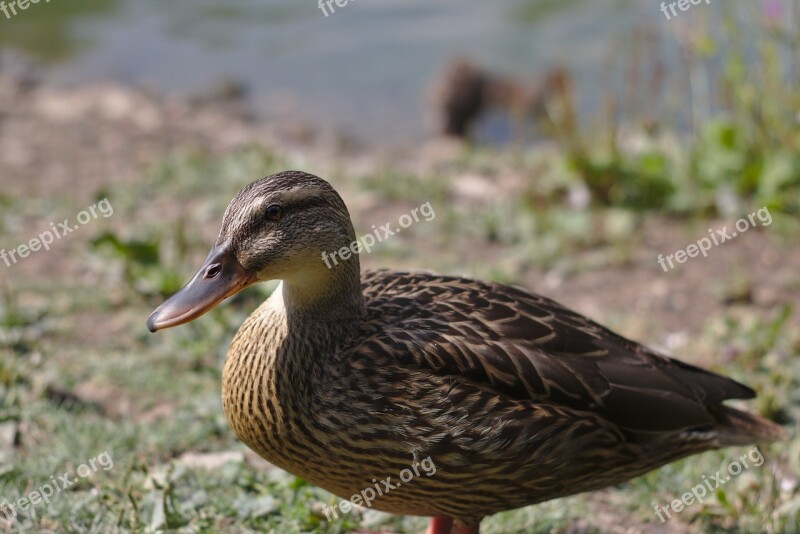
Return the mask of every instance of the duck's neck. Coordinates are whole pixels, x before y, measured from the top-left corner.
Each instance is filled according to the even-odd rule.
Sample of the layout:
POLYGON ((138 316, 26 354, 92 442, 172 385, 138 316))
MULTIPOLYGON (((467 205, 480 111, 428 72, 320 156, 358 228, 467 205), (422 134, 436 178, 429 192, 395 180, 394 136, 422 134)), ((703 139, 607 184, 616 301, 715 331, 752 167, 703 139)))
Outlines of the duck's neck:
MULTIPOLYGON (((332 273, 333 279, 327 283, 318 276, 297 277, 284 279, 272 295, 244 323, 232 340, 223 371, 223 405, 231 426, 240 438, 264 455, 269 454, 260 443, 255 429, 268 428, 270 432, 280 434, 291 430, 289 420, 300 411, 306 417, 314 411, 314 394, 331 375, 328 365, 350 343, 360 327, 366 313, 357 263, 350 270, 332 273), (260 406, 254 412, 252 405, 254 392, 258 392, 255 400, 272 399, 272 404, 260 406)), ((266 457, 280 465, 286 464, 286 459, 266 457)))
POLYGON ((332 269, 326 268, 307 275, 284 279, 279 287, 289 323, 296 322, 307 323, 312 321, 320 325, 326 323, 359 322, 365 314, 365 305, 361 287, 359 262, 356 256, 332 269))

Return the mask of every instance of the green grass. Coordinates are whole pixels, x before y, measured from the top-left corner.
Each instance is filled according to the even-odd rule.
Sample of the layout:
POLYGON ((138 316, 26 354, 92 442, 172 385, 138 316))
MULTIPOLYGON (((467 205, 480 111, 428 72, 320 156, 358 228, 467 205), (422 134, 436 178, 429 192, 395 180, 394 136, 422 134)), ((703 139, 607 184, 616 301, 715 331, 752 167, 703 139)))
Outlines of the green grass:
MULTIPOLYGON (((134 228, 100 223, 69 247, 68 261, 95 270, 96 283, 67 279, 35 279, 5 291, 0 307, 0 494, 7 502, 18 498, 107 450, 113 458, 113 469, 99 471, 52 498, 50 505, 17 518, 20 529, 52 528, 62 532, 93 532, 173 530, 183 532, 347 532, 359 526, 412 533, 424 529, 424 520, 358 512, 328 522, 320 511, 337 498, 282 471, 251 466, 224 419, 219 398, 219 372, 228 342, 242 320, 271 289, 255 288, 195 323, 151 337, 143 324, 148 311, 190 274, 209 246, 198 237, 199 227, 214 227, 231 192, 253 178, 286 164, 251 148, 213 161, 204 155, 178 156, 145 171, 140 184, 123 186, 125 195, 150 195, 152 203, 115 203, 115 221, 143 221, 134 228), (153 191, 165 172, 171 179, 164 189, 172 202, 186 206, 183 224, 169 225, 154 216, 164 210, 153 191), (223 465, 206 468, 186 465, 180 458, 187 453, 209 454, 239 452, 223 465), (76 324, 93 331, 76 334, 76 324)), ((458 252, 482 243, 503 252, 495 260, 477 259, 468 270, 497 279, 517 282, 524 271, 541 266, 578 271, 625 265, 633 260, 642 214, 635 208, 598 206, 586 212, 565 208, 558 188, 530 186, 527 194, 476 208, 445 203, 452 198, 447 178, 398 178, 385 173, 373 179, 341 178, 343 189, 364 188, 387 205, 386 214, 400 214, 414 198, 441 203, 435 221, 420 226, 368 259, 388 265, 396 253, 420 267, 463 271, 466 267, 448 259, 447 250, 435 257, 413 245, 421 242, 458 252), (539 203, 540 194, 552 194, 550 208, 539 203)), ((792 427, 800 414, 800 335, 792 323, 796 309, 780 308, 767 315, 744 305, 709 319, 691 352, 728 351, 737 356, 716 369, 755 386, 761 394, 754 408, 792 427)), ((743 448, 708 453, 670 465, 617 488, 564 499, 490 518, 484 526, 486 532, 564 531, 582 525, 601 532, 609 509, 633 522, 659 524, 652 506, 670 501, 747 450, 743 448)), ((761 448, 767 462, 732 481, 704 503, 682 511, 678 520, 700 531, 725 529, 787 531, 798 528, 800 501, 797 488, 776 488, 776 473, 799 473, 800 442, 795 433, 790 443, 761 448)), ((694 217, 671 223, 692 230, 694 217)))

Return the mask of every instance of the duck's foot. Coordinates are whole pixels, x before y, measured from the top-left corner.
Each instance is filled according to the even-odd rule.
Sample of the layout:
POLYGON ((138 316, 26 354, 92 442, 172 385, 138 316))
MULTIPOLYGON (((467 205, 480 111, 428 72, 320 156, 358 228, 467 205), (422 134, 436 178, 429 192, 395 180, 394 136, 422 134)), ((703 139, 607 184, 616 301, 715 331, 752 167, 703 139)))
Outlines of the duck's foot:
POLYGON ((429 524, 426 534, 479 534, 479 525, 468 526, 455 524, 453 518, 443 517, 432 517, 429 524))

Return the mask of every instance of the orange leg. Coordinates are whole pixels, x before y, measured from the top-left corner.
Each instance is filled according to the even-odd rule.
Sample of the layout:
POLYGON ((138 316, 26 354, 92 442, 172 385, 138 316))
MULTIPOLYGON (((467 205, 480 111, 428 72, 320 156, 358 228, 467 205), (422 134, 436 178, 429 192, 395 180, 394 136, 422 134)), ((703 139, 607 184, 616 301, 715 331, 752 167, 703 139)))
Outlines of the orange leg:
POLYGON ((452 529, 453 525, 453 519, 445 517, 431 517, 428 528, 425 534, 451 534, 452 529))

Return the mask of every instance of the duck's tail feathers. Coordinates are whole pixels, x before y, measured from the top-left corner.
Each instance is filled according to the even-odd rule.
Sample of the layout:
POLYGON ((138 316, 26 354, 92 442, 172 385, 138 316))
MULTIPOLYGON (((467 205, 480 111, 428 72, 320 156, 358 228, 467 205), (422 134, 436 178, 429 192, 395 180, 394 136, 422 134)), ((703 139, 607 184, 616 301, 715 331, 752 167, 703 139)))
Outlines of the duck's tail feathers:
POLYGON ((783 428, 775 423, 756 415, 726 406, 721 406, 718 416, 719 423, 716 428, 717 437, 720 446, 749 445, 755 443, 764 443, 782 440, 786 438, 786 433, 783 428))

